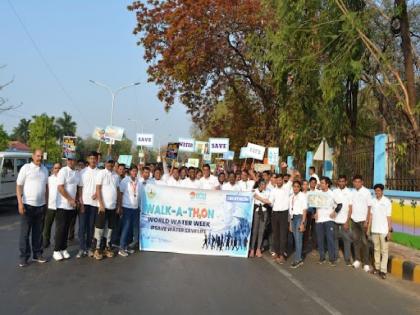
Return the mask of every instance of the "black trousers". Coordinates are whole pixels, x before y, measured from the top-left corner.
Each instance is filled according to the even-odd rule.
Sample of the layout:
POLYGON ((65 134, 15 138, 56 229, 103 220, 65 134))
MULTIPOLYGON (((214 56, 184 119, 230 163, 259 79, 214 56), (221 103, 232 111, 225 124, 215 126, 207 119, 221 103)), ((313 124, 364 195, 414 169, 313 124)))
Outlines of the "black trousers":
POLYGON ((114 230, 113 229, 115 228, 116 224, 116 210, 105 209, 105 212, 98 212, 98 213, 95 219, 95 228, 99 229, 103 229, 105 228, 105 224, 107 221, 108 225, 108 229, 114 230))
POLYGON ((52 226, 55 219, 56 213, 57 212, 56 209, 47 209, 44 221, 43 234, 43 247, 45 248, 49 246, 50 245, 51 233, 52 226))
POLYGON ((31 241, 33 258, 37 258, 38 256, 42 254, 42 229, 44 214, 44 206, 36 207, 24 204, 25 212, 21 217, 20 230, 19 246, 20 252, 20 258, 23 262, 29 259, 31 255, 30 237, 31 235, 31 241))
POLYGON ((67 242, 70 225, 72 220, 75 215, 75 210, 57 209, 55 220, 56 224, 55 227, 55 244, 54 251, 61 251, 67 249, 67 242))
POLYGON ((287 249, 288 234, 289 228, 289 215, 288 211, 273 211, 271 221, 272 229, 273 237, 272 235, 273 241, 273 249, 276 254, 280 256, 281 255, 283 256, 287 249))

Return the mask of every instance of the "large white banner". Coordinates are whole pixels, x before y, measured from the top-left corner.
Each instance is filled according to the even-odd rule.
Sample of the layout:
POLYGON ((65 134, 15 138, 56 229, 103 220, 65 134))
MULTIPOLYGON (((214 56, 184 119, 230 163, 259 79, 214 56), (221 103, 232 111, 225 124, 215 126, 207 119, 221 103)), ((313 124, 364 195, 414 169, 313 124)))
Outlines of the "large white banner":
POLYGON ((253 213, 253 196, 251 192, 242 192, 207 190, 198 190, 165 186, 158 186, 151 184, 147 184, 142 191, 141 201, 140 232, 140 250, 154 251, 223 256, 247 257, 251 232, 253 213))
POLYGON ((154 135, 152 134, 146 134, 142 133, 144 134, 137 134, 136 137, 136 143, 138 146, 142 146, 151 147, 153 146, 154 139, 154 135))
POLYGON ((259 160, 263 160, 265 151, 265 147, 263 146, 257 145, 252 143, 248 143, 247 148, 247 154, 248 158, 251 158, 259 160))
POLYGON ((213 153, 211 154, 218 153, 224 153, 228 151, 229 151, 229 138, 209 138, 209 153, 213 153))
POLYGON ((195 140, 191 138, 179 138, 179 151, 186 152, 194 152, 195 150, 195 140))

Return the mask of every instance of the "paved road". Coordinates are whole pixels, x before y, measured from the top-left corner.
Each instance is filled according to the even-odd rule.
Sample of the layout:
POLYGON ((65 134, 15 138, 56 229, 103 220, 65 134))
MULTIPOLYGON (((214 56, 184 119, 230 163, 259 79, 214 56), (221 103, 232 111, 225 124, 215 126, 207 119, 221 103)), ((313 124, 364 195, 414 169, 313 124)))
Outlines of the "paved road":
MULTIPOLYGON (((383 281, 365 273, 339 264, 336 268, 316 264, 316 257, 309 256, 301 269, 291 270, 288 265, 280 266, 273 264, 269 257, 261 259, 246 259, 144 252, 125 258, 119 257, 98 262, 87 258, 80 260, 73 259, 59 263, 51 261, 44 265, 32 264, 26 268, 17 268, 17 258, 19 218, 16 213, 12 202, 6 206, 3 202, 0 206, 0 237, 1 259, 0 304, 1 314, 139 314, 338 314, 420 314, 420 286, 402 280, 390 279, 383 281)), ((72 255, 77 252, 77 243, 70 247, 72 255)))

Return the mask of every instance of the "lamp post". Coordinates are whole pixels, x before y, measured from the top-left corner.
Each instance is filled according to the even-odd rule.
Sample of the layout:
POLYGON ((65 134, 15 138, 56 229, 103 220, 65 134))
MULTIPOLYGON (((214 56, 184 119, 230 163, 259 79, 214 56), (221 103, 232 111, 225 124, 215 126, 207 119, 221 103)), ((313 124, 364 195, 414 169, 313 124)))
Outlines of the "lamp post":
MULTIPOLYGON (((126 85, 123 86, 113 91, 110 87, 100 82, 95 81, 93 80, 89 80, 89 82, 98 86, 104 88, 110 92, 112 100, 111 101, 111 109, 110 126, 113 126, 113 118, 115 102, 115 99, 118 93, 130 87, 140 85, 140 82, 136 82, 126 85)), ((108 154, 109 156, 111 152, 112 142, 110 142, 108 150, 108 154)))

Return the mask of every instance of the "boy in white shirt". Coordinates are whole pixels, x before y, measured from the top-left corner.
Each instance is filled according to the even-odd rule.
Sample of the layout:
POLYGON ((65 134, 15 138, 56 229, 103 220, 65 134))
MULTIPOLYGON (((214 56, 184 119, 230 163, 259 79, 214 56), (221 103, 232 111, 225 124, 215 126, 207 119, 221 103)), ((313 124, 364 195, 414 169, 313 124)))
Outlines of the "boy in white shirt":
POLYGON ((200 184, 200 188, 203 189, 213 190, 218 189, 220 185, 216 176, 212 175, 211 176, 210 167, 207 163, 203 167, 203 178, 202 176, 199 180, 200 184))
POLYGON ((367 230, 369 223, 371 204, 372 199, 370 191, 363 186, 363 178, 359 175, 355 175, 353 178, 353 188, 351 204, 349 207, 349 217, 344 228, 348 228, 349 220, 351 218, 355 260, 353 264, 353 268, 359 268, 362 260, 363 264, 363 269, 366 273, 370 271, 369 262, 369 252, 367 236, 367 230))
POLYGON ((308 208, 307 197, 301 190, 301 183, 298 181, 293 181, 292 188, 293 186, 293 192, 289 200, 289 208, 290 222, 289 229, 293 234, 295 242, 295 252, 294 261, 291 266, 293 268, 297 268, 303 264, 302 253, 303 238, 303 234, 305 230, 306 222, 306 213, 308 208))
POLYGON ((181 181, 180 187, 194 189, 199 189, 201 188, 201 184, 199 180, 196 179, 196 172, 194 167, 189 167, 188 170, 188 174, 189 176, 185 178, 185 179, 181 181))
POLYGON ((51 231, 52 225, 55 219, 56 212, 57 206, 56 208, 57 190, 57 175, 61 167, 61 163, 54 163, 52 170, 52 174, 48 177, 48 208, 45 217, 44 221, 43 236, 43 247, 46 248, 50 247, 51 231))
POLYGON ((244 191, 249 192, 253 190, 255 185, 255 181, 250 179, 249 178, 249 172, 246 170, 242 170, 241 173, 241 179, 238 183, 238 184, 241 189, 241 191, 244 191))
POLYGON ((372 239, 374 246, 374 264, 375 264, 373 273, 375 274, 379 272, 379 274, 382 279, 386 279, 388 259, 388 243, 391 237, 392 229, 391 214, 392 216, 392 205, 390 200, 383 195, 384 189, 384 185, 380 184, 375 184, 374 189, 376 198, 373 197, 368 230, 371 230, 372 239))
POLYGON ((228 182, 224 183, 221 189, 225 191, 240 191, 240 187, 239 186, 236 182, 236 177, 234 173, 233 172, 229 172, 228 175, 228 182))

